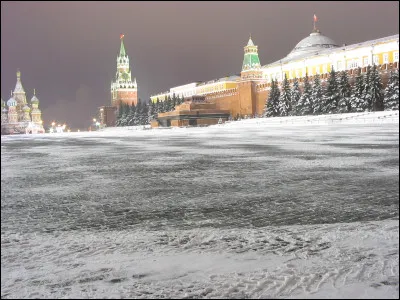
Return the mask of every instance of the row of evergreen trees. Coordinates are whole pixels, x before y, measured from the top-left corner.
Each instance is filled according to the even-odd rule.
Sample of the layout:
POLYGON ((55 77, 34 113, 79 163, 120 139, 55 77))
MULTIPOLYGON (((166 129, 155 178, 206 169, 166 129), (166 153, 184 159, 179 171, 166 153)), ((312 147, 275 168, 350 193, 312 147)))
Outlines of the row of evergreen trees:
POLYGON ((295 79, 291 88, 286 75, 279 90, 278 82, 273 80, 271 84, 271 89, 267 99, 263 114, 264 117, 312 115, 338 113, 391 110, 399 110, 399 70, 391 71, 388 84, 385 90, 383 90, 381 78, 376 65, 368 68, 364 74, 361 73, 361 68, 359 68, 353 85, 350 84, 347 72, 343 71, 339 73, 332 69, 326 84, 321 84, 320 76, 316 75, 311 83, 306 73, 304 80, 302 91, 299 86, 299 82, 295 79))
POLYGON ((121 102, 119 106, 116 123, 116 126, 130 126, 145 125, 150 124, 151 120, 155 119, 158 113, 173 111, 177 105, 183 103, 184 99, 183 97, 179 97, 174 94, 171 98, 169 95, 165 101, 160 101, 158 98, 157 101, 153 103, 151 100, 147 103, 143 102, 139 99, 136 106, 134 104, 132 105, 125 104, 121 102))
MULTIPOLYGON (((286 75, 283 81, 280 89, 276 80, 272 81, 269 95, 263 113, 263 117, 291 116, 312 115, 338 113, 371 111, 394 110, 399 110, 399 70, 391 71, 386 89, 384 91, 377 66, 368 67, 364 74, 361 73, 361 68, 359 68, 353 84, 350 84, 347 72, 343 71, 338 73, 332 68, 326 84, 322 84, 319 74, 315 76, 311 83, 306 73, 303 83, 303 87, 301 90, 298 80, 295 79, 291 88, 286 75)), ((156 118, 158 113, 173 111, 177 105, 183 103, 184 99, 176 96, 174 94, 171 99, 170 95, 165 101, 157 100, 154 104, 151 100, 146 104, 139 99, 137 105, 130 106, 121 102, 118 112, 116 126, 133 126, 150 124, 151 120, 156 118)))

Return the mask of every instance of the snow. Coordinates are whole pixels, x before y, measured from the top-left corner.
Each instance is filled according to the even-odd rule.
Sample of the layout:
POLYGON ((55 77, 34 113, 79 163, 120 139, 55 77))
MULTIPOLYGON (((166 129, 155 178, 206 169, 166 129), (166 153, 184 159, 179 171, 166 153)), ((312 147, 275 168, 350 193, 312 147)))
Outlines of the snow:
POLYGON ((399 171, 399 111, 382 112, 320 116, 251 119, 207 127, 142 130, 142 127, 108 128, 102 131, 6 136, 1 138, 1 181, 1 294, 2 298, 374 298, 399 298, 399 225, 398 221, 399 171))

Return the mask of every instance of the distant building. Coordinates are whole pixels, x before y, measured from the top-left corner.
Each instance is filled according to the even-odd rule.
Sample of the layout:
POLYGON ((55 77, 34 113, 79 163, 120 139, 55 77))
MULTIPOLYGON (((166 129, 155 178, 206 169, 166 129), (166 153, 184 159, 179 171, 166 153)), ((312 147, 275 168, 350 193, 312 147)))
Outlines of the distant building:
POLYGON ((116 115, 115 113, 117 108, 113 106, 102 106, 100 107, 99 108, 99 113, 98 115, 101 128, 102 127, 106 126, 107 127, 111 127, 115 126, 116 119, 116 115))
POLYGON ((39 108, 39 102, 34 89, 34 93, 29 105, 26 99, 26 94, 22 85, 20 72, 18 69, 17 74, 17 80, 15 88, 13 92, 11 92, 11 97, 6 103, 1 98, 1 134, 13 134, 36 133, 44 133, 45 131, 42 124, 41 111, 39 108))
MULTIPOLYGON (((174 94, 179 97, 187 97, 193 95, 203 95, 207 103, 214 103, 216 109, 229 111, 232 117, 242 117, 258 115, 262 114, 269 93, 271 81, 276 79, 280 84, 286 75, 291 83, 296 77, 302 86, 303 77, 308 74, 310 81, 318 73, 321 77, 322 82, 326 81, 332 68, 338 71, 347 71, 351 79, 356 69, 360 66, 365 73, 368 66, 377 65, 385 86, 387 81, 389 70, 399 68, 399 34, 355 44, 341 46, 328 37, 322 34, 315 26, 314 21, 314 28, 310 35, 301 40, 288 55, 279 60, 261 67, 258 55, 258 49, 250 36, 247 44, 244 48, 244 57, 240 76, 236 75, 228 76, 222 78, 204 82, 195 82, 171 88, 169 91, 151 96, 152 102, 163 101, 174 94)), ((160 120, 165 116, 159 113, 160 120)))
POLYGON ((138 100, 138 94, 137 96, 138 88, 136 78, 132 79, 131 75, 131 71, 129 63, 129 58, 125 50, 124 42, 123 41, 124 35, 121 35, 120 39, 121 39, 120 51, 117 60, 117 68, 116 75, 114 80, 111 84, 111 105, 118 109, 120 103, 122 102, 129 105, 136 105, 138 100))

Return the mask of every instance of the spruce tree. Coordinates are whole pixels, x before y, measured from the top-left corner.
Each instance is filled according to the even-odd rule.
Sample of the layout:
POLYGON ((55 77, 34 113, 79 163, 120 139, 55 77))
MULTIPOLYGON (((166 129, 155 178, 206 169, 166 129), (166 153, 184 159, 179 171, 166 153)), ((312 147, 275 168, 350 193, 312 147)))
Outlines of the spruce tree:
POLYGON ((150 98, 149 102, 148 111, 147 120, 147 122, 149 125, 154 118, 154 106, 155 106, 152 100, 150 98))
POLYGON ((159 112, 162 113, 166 112, 166 105, 167 97, 165 97, 164 100, 160 101, 159 106, 159 112))
POLYGON ((311 86, 309 80, 309 79, 307 72, 304 78, 304 83, 303 92, 299 102, 299 106, 295 109, 299 114, 300 115, 311 115, 313 112, 313 105, 311 91, 311 86))
POLYGON ((118 111, 116 119, 116 126, 118 127, 122 125, 120 125, 121 121, 123 112, 123 106, 122 104, 124 103, 120 102, 119 101, 118 107, 118 111))
POLYGON ((172 106, 172 110, 175 110, 175 108, 178 104, 177 98, 174 92, 172 98, 172 103, 171 108, 172 106))
POLYGON ((136 126, 140 125, 141 117, 141 113, 142 107, 141 109, 142 104, 139 98, 136 106, 135 113, 133 119, 132 125, 135 126, 136 126))
POLYGON ((131 107, 130 105, 129 113, 127 119, 127 126, 133 126, 134 120, 134 116, 136 108, 136 107, 134 103, 132 103, 131 107))
POLYGON ((291 105, 292 109, 291 110, 290 115, 295 116, 293 115, 298 115, 297 109, 296 108, 298 107, 301 96, 301 93, 298 80, 299 79, 295 78, 293 84, 291 91, 291 105))
POLYGON ((266 117, 276 117, 280 115, 279 108, 279 101, 280 93, 278 85, 277 80, 272 80, 271 82, 271 86, 270 90, 269 95, 265 104, 263 116, 266 117))
POLYGON ((167 112, 171 111, 172 101, 171 97, 168 94, 168 96, 164 103, 165 107, 164 109, 166 113, 167 112))
POLYGON ((351 88, 348 77, 347 71, 341 71, 340 76, 338 84, 340 99, 338 103, 338 112, 340 113, 344 113, 349 112, 352 110, 351 105, 351 99, 350 101, 351 95, 351 88))
POLYGON ((161 113, 160 108, 160 101, 158 97, 155 103, 154 110, 154 114, 158 114, 160 111, 161 113))
POLYGON ((382 111, 384 110, 384 106, 383 102, 384 98, 383 92, 383 87, 380 75, 376 65, 374 63, 372 70, 371 69, 370 87, 371 103, 371 107, 373 111, 382 111))
POLYGON ((351 99, 350 97, 351 108, 353 112, 362 112, 366 110, 367 108, 366 104, 363 99, 364 81, 364 77, 361 72, 361 68, 359 67, 355 78, 355 82, 352 88, 351 99))
POLYGON ((281 93, 279 99, 279 108, 280 116, 288 116, 292 109, 291 104, 290 85, 285 72, 285 76, 282 84, 282 88, 281 93))
POLYGON ((323 105, 323 90, 320 78, 320 75, 316 74, 314 78, 311 94, 312 101, 313 105, 313 114, 318 115, 322 113, 323 105))
POLYGON ((363 106, 365 111, 371 111, 372 109, 372 103, 370 89, 371 72, 371 68, 369 65, 367 68, 367 72, 364 74, 363 79, 363 87, 362 98, 363 102, 364 102, 362 106, 363 106))
POLYGON ((124 103, 122 105, 122 115, 120 121, 121 119, 120 123, 120 126, 127 126, 127 120, 128 122, 127 118, 129 113, 129 105, 124 103))
POLYGON ((141 109, 140 118, 140 125, 145 125, 149 124, 148 120, 148 116, 149 104, 145 102, 144 102, 141 109))
POLYGON ((337 79, 336 71, 332 68, 327 84, 324 97, 324 105, 323 112, 326 113, 337 113, 338 105, 340 97, 337 79))
POLYGON ((399 71, 397 68, 395 71, 391 71, 389 79, 388 84, 385 90, 384 103, 384 110, 399 110, 399 71))

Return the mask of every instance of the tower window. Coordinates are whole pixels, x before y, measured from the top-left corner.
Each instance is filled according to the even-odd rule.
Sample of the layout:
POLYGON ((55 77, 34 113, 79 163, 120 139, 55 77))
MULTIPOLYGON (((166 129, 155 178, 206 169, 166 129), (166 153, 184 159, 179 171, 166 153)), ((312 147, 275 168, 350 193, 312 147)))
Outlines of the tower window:
POLYGON ((364 67, 368 66, 369 62, 369 61, 368 57, 364 57, 363 61, 363 65, 364 67))
POLYGON ((394 62, 398 62, 399 60, 399 52, 397 51, 393 53, 394 62))

